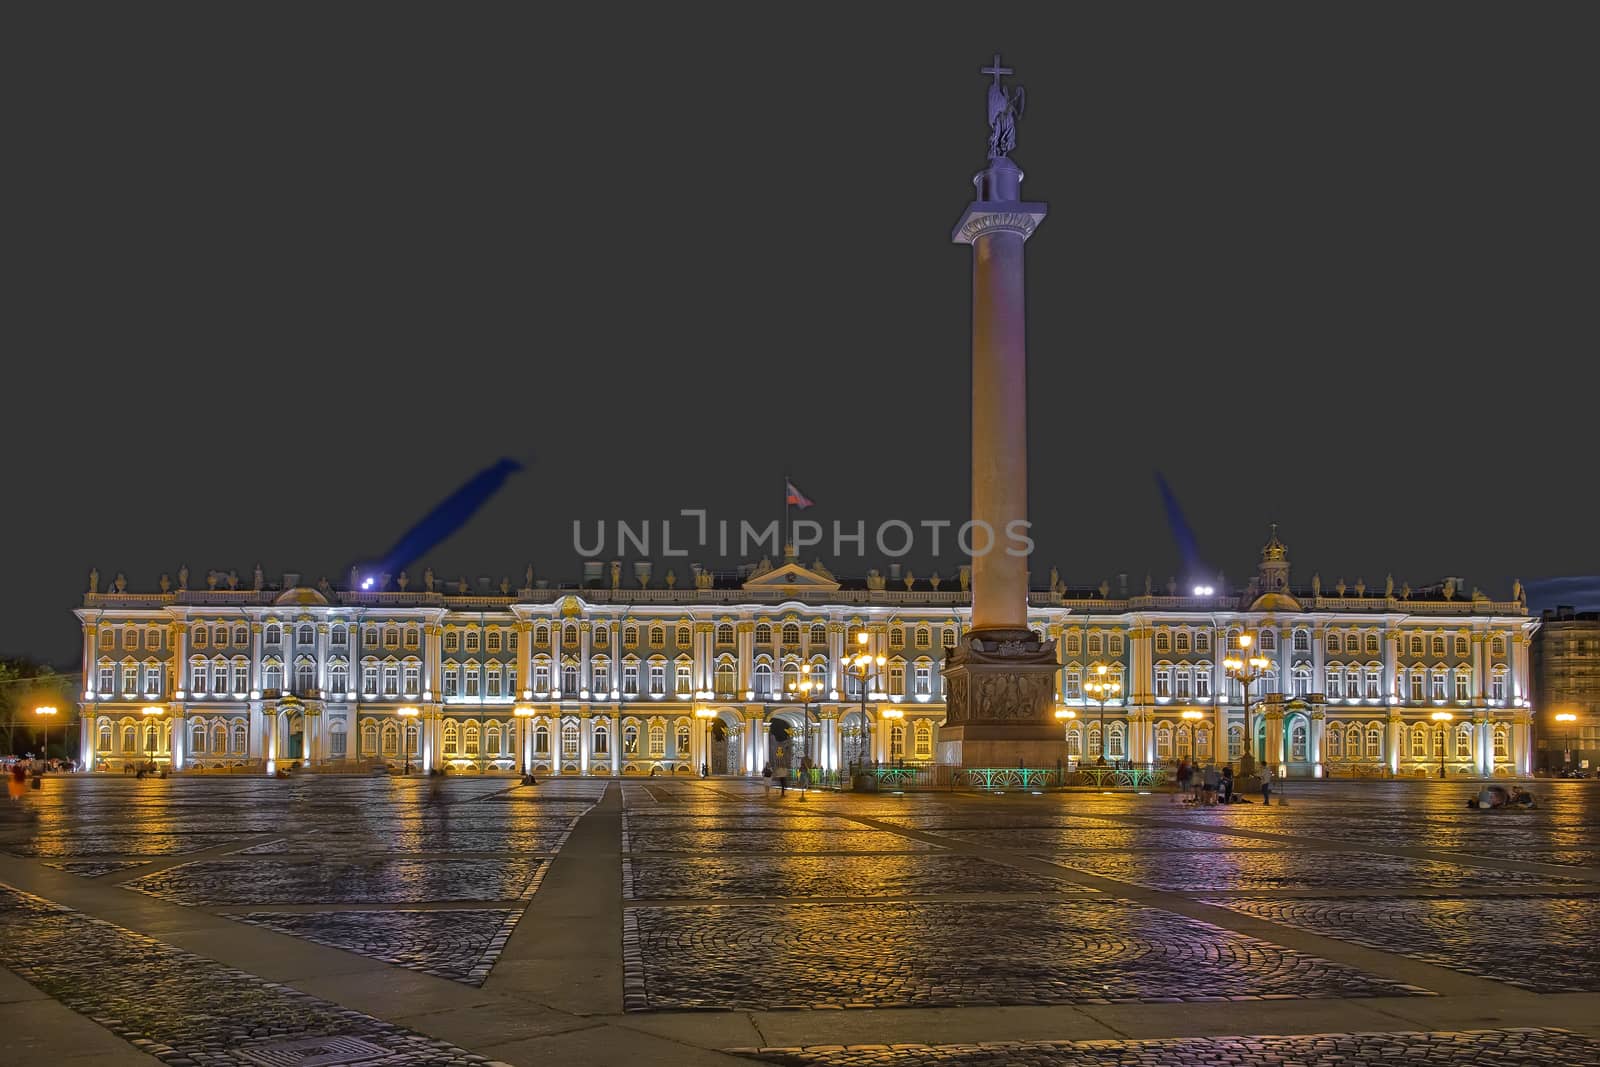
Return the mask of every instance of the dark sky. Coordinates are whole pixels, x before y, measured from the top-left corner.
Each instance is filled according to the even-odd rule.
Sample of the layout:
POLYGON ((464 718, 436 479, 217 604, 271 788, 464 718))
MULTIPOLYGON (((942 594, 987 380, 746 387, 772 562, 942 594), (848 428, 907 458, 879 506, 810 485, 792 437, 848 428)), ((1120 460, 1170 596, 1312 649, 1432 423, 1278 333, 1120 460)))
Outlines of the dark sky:
MULTIPOLYGON (((424 561, 443 574, 578 577, 570 520, 662 520, 694 506, 732 520, 773 518, 787 468, 823 523, 966 517, 970 251, 949 241, 985 151, 983 67, 998 48, 1029 95, 1014 156, 1052 213, 1029 244, 1031 494, 1037 564, 1088 586, 1122 570, 1163 584, 1178 562, 1151 473, 1159 467, 1178 490, 1210 565, 1242 579, 1275 518, 1302 578, 1431 581, 1452 573, 1505 597, 1511 578, 1594 572, 1591 508, 1597 223, 1596 69, 1574 7, 1111 5, 973 8, 944 20, 856 5, 709 15, 609 7, 502 22, 484 7, 168 7, 8 10, 13 121, 7 123, 7 533, 12 569, 0 607, 0 651, 73 658, 73 606, 91 566, 146 589, 179 567, 338 576, 353 558, 378 553, 437 499, 502 454, 535 458, 474 521, 424 561)), ((958 567, 948 552, 907 558, 917 573, 958 567)))

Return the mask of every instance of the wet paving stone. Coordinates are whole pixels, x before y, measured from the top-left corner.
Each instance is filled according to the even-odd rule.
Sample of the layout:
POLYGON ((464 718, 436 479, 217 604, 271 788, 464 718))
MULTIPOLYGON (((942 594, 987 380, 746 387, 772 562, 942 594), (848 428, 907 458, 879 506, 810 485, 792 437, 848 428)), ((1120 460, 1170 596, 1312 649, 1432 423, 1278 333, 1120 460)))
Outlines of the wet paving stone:
POLYGON ((446 862, 406 859, 376 858, 366 862, 282 862, 269 859, 202 861, 177 866, 124 883, 124 887, 185 904, 227 906, 244 904, 305 903, 410 903, 521 899, 533 893, 548 861, 537 859, 493 859, 459 858, 446 862))
POLYGON ((70 861, 46 862, 41 865, 84 877, 93 878, 133 868, 144 866, 147 861, 141 860, 109 860, 105 861, 85 860, 68 860, 70 861))
POLYGON ((272 841, 243 849, 239 855, 308 854, 331 856, 396 852, 450 853, 454 852, 475 853, 504 852, 509 853, 545 853, 557 851, 570 832, 563 825, 540 831, 460 829, 449 831, 435 829, 407 830, 390 833, 319 833, 272 841))
MULTIPOLYGON (((1284 851, 1223 851, 1200 853, 1167 853, 1158 857, 1109 853, 1090 855, 1052 855, 1050 861, 1069 868, 1154 889, 1177 891, 1330 889, 1403 892, 1432 889, 1504 888, 1508 876, 1500 870, 1358 852, 1284 851)), ((1540 878, 1540 882, 1577 884, 1574 880, 1555 875, 1540 878)))
POLYGON ((5 850, 17 855, 35 858, 110 856, 150 856, 181 855, 235 842, 243 846, 251 839, 249 835, 222 833, 173 833, 125 831, 121 832, 82 832, 42 835, 33 841, 5 844, 5 850))
POLYGON ((180 950, 159 941, 5 887, 0 887, 0 961, 35 987, 160 1060, 180 1067, 201 1064, 259 1067, 263 1061, 251 1055, 297 1039, 338 1038, 377 1053, 372 1062, 394 1067, 493 1063, 485 1057, 180 950))
POLYGON ((1583 897, 1489 897, 1363 898, 1280 900, 1233 898, 1209 901, 1217 906, 1300 929, 1402 955, 1539 992, 1600 991, 1600 894, 1583 897))
POLYGON ((1057 828, 938 829, 925 831, 941 837, 973 845, 1034 852, 1080 849, 1109 850, 1231 849, 1269 850, 1293 847, 1287 842, 1274 842, 1237 836, 1197 831, 1126 827, 1116 828, 1069 826, 1057 828))
POLYGON ((1431 1033, 1409 1032, 1332 1035, 1239 1037, 1063 1042, 1004 1042, 958 1045, 913 1044, 729 1049, 730 1054, 748 1056, 786 1067, 1190 1067, 1281 1067, 1298 1065, 1402 1063, 1441 1067, 1552 1067, 1594 1067, 1600 1063, 1600 1041, 1567 1030, 1530 1028, 1431 1033))
POLYGON ((283 913, 265 912, 229 913, 229 917, 399 966, 473 985, 482 985, 522 913, 511 909, 459 909, 428 911, 406 909, 386 911, 344 911, 321 913, 283 913))
POLYGON ((624 897, 628 899, 683 899, 841 897, 849 898, 998 893, 1090 893, 1074 883, 965 855, 859 855, 814 856, 773 854, 760 856, 647 854, 636 853, 624 859, 624 897))
POLYGON ((937 850, 939 846, 890 833, 862 828, 813 831, 777 828, 770 831, 746 830, 684 829, 675 824, 659 828, 651 824, 642 829, 638 820, 629 824, 625 850, 650 852, 766 852, 789 853, 927 851, 937 850))
POLYGON ((1245 997, 1355 997, 1427 993, 1173 913, 1104 898, 1054 901, 1005 900, 857 905, 778 905, 752 911, 719 907, 631 908, 624 915, 625 1007, 632 1011, 689 1008, 748 1009, 1059 1004, 1245 997))

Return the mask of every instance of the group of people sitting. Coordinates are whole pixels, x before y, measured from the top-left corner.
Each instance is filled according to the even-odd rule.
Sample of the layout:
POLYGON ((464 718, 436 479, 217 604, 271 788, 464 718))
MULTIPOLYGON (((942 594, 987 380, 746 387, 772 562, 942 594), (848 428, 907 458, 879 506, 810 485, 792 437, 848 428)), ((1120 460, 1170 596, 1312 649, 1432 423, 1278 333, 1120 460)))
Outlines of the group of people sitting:
MULTIPOLYGON (((1202 805, 1251 803, 1236 792, 1234 774, 1231 766, 1224 766, 1219 770, 1213 763, 1201 767, 1184 760, 1178 764, 1176 779, 1179 794, 1186 796, 1187 802, 1202 805)), ((1264 803, 1269 805, 1273 782, 1270 769, 1262 776, 1261 789, 1264 803)))
POLYGON ((1497 785, 1486 785, 1474 796, 1467 799, 1467 807, 1475 809, 1488 809, 1514 807, 1531 808, 1535 806, 1535 801, 1531 793, 1516 784, 1509 787, 1497 785))

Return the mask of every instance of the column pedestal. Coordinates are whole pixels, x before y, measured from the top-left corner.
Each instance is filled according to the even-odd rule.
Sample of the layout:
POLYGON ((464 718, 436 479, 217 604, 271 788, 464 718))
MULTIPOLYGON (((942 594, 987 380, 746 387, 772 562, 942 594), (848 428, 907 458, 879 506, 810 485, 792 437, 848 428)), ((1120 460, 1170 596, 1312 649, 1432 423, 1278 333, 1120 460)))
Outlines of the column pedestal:
POLYGON ((1053 716, 1054 681, 1056 669, 1054 642, 1042 641, 1030 630, 970 633, 945 662, 943 673, 947 681, 947 720, 939 732, 938 763, 959 767, 1053 767, 1067 758, 1064 730, 1053 716))

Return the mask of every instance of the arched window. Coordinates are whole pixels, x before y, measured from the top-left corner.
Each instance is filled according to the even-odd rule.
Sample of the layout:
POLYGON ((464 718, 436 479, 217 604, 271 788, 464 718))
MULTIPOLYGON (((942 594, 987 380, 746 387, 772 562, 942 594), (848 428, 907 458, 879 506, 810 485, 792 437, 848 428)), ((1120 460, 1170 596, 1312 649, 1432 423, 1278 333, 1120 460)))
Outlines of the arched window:
POLYGON ((202 754, 207 752, 209 731, 205 721, 196 721, 191 724, 191 754, 202 754))
POLYGON ((664 723, 657 721, 651 724, 649 735, 649 755, 653 758, 660 758, 665 755, 666 745, 666 728, 664 723))
POLYGON ((792 646, 800 644, 800 629, 798 625, 791 622, 783 625, 781 631, 782 639, 782 643, 787 646, 792 646))
POLYGON ((649 628, 649 644, 653 647, 660 647, 665 645, 665 626, 654 625, 649 628))
POLYGON ((1463 722, 1458 725, 1455 736, 1455 748, 1454 757, 1458 759, 1470 759, 1474 726, 1468 722, 1463 722))
POLYGON ((1173 753, 1173 732, 1171 726, 1164 722, 1157 726, 1155 734, 1156 750, 1156 758, 1161 761, 1171 760, 1173 753))
POLYGON ((1236 725, 1229 725, 1227 732, 1228 754, 1229 760, 1237 760, 1243 755, 1243 740, 1244 736, 1242 726, 1236 725))
POLYGON ((563 724, 561 728, 562 746, 562 753, 564 758, 576 758, 579 754, 579 730, 576 723, 570 721, 563 724))
POLYGON ((609 727, 604 723, 598 723, 593 726, 593 751, 596 756, 609 755, 609 727))
POLYGON ((1088 639, 1087 647, 1089 655, 1094 655, 1103 654, 1103 637, 1099 632, 1089 634, 1088 639))
POLYGON ((1300 762, 1307 760, 1308 756, 1308 731, 1306 723, 1302 720, 1296 720, 1292 726, 1290 732, 1290 760, 1300 762))
POLYGON ((1431 654, 1434 656, 1444 656, 1446 652, 1446 641, 1444 635, 1435 634, 1431 640, 1431 654))
POLYGON ((1492 639, 1491 646, 1491 654, 1495 656, 1504 656, 1506 653, 1506 640, 1504 635, 1500 634, 1496 634, 1492 639))
POLYGON ((399 729, 394 723, 386 723, 382 730, 382 750, 381 754, 385 757, 395 757, 399 755, 400 743, 399 729))
POLYGON ((1212 756, 1211 743, 1211 733, 1208 727, 1201 726, 1196 729, 1195 733, 1196 755, 1200 757, 1208 757, 1212 756))
POLYGON ((687 757, 691 747, 689 723, 683 722, 678 725, 676 733, 676 755, 681 758, 687 757))
POLYGON ((1410 655, 1415 656, 1422 656, 1424 647, 1423 637, 1419 634, 1411 634, 1409 642, 1410 655))
POLYGON ((754 639, 756 644, 770 644, 772 641, 772 629, 770 625, 766 623, 761 623, 756 626, 754 639))
POLYGON ((905 752, 905 729, 902 724, 897 723, 891 727, 890 754, 891 759, 903 759, 905 752))
POLYGON ((1193 755, 1193 741, 1191 728, 1186 724, 1180 724, 1175 731, 1175 755, 1181 759, 1190 759, 1193 755))
POLYGON ((442 750, 445 756, 459 755, 460 746, 460 726, 453 720, 445 720, 442 729, 442 750))
POLYGON ((296 640, 297 644, 303 647, 307 646, 311 646, 315 644, 315 628, 310 624, 303 624, 298 627, 297 631, 296 640))
POLYGON ((1191 645, 1190 635, 1188 631, 1184 630, 1180 630, 1174 636, 1174 644, 1175 650, 1179 653, 1186 653, 1190 651, 1191 645))
POLYGON ((296 664, 296 680, 295 687, 297 692, 303 694, 308 693, 315 688, 316 669, 314 663, 308 660, 303 660, 296 664))
POLYGON ((1376 723, 1367 726, 1365 751, 1367 758, 1376 760, 1383 759, 1384 739, 1383 729, 1376 723))
MULTIPOLYGON (((201 648, 206 647, 208 638, 208 629, 205 625, 197 623, 192 627, 191 638, 192 645, 197 648, 201 648)), ((108 629, 107 633, 112 633, 108 629)), ((107 642, 108 647, 111 643, 107 642)))
POLYGON ((262 669, 262 686, 264 690, 280 690, 283 686, 283 667, 281 661, 273 658, 264 661, 262 669))
MULTIPOLYGON (((810 627, 809 640, 812 645, 825 645, 827 640, 826 627, 821 624, 814 624, 810 627)), ((923 627, 919 632, 919 640, 926 640, 927 630, 923 627)))
POLYGON ((228 734, 227 725, 219 721, 214 723, 211 729, 210 747, 213 752, 220 754, 226 752, 228 748, 228 734))
POLYGON ((122 740, 122 752, 126 754, 134 754, 138 746, 138 737, 135 729, 132 725, 124 726, 122 740))
POLYGON ((1420 724, 1413 727, 1411 731, 1410 752, 1412 758, 1417 759, 1426 758, 1428 751, 1428 731, 1420 724))
MULTIPOLYGON (((486 725, 484 743, 486 752, 491 755, 497 755, 502 753, 502 732, 499 722, 491 722, 486 725)), ((509 745, 505 750, 509 753, 509 745)))
POLYGON ((757 696, 766 696, 772 694, 772 673, 771 666, 764 662, 756 664, 753 671, 753 679, 754 691, 757 696))
POLYGON ((536 644, 543 645, 549 645, 550 631, 548 624, 540 623, 534 628, 533 635, 533 639, 536 644))
POLYGON ((729 624, 724 623, 717 626, 715 632, 715 640, 718 645, 732 645, 735 641, 735 631, 733 626, 729 624))
POLYGON ((231 749, 234 753, 243 754, 247 753, 248 747, 248 733, 246 725, 240 721, 236 721, 231 728, 231 749))
POLYGON ((534 731, 534 743, 533 748, 536 755, 545 755, 549 754, 550 734, 549 728, 541 722, 534 731))
POLYGON ((330 691, 334 694, 346 694, 349 690, 348 665, 342 660, 335 660, 330 663, 329 674, 330 691))
POLYGON ((1109 759, 1127 759, 1126 736, 1124 724, 1117 722, 1113 722, 1108 725, 1108 737, 1109 759))
POLYGON ((717 664, 715 675, 715 689, 718 693, 731 694, 734 690, 736 682, 736 672, 734 663, 730 660, 723 660, 717 664))
POLYGON ((360 728, 360 744, 362 756, 378 755, 378 733, 376 724, 369 720, 363 723, 360 728))
POLYGON ((1326 754, 1329 760, 1339 760, 1343 758, 1344 752, 1344 732, 1336 727, 1328 730, 1325 739, 1326 754))
POLYGON ((1339 654, 1342 650, 1342 643, 1339 633, 1335 631, 1329 631, 1326 636, 1326 651, 1331 654, 1339 654))
POLYGON ((639 730, 637 724, 629 723, 624 728, 624 754, 630 756, 638 754, 639 730))
POLYGON ((1493 744, 1494 760, 1499 761, 1505 761, 1509 759, 1509 734, 1507 728, 1504 724, 1496 724, 1493 728, 1493 744))
MULTIPOLYGON (((249 640, 248 633, 248 629, 243 625, 233 627, 233 644, 243 647, 247 645, 249 640)), ((156 632, 152 630, 152 635, 156 632)))
POLYGON ((98 728, 98 734, 97 747, 101 754, 109 752, 112 746, 112 730, 110 724, 106 722, 102 722, 98 728))
POLYGON ((480 726, 474 722, 468 722, 464 728, 463 733, 465 741, 464 754, 468 757, 477 757, 480 753, 480 726))
POLYGON ((578 663, 574 660, 563 661, 562 670, 562 682, 561 689, 564 694, 577 694, 580 690, 580 673, 578 663))
POLYGON ((1157 631, 1155 638, 1155 650, 1159 653, 1169 653, 1171 650, 1171 640, 1169 632, 1164 629, 1157 631))
POLYGON ((1272 629, 1264 628, 1260 631, 1259 642, 1259 648, 1263 651, 1272 651, 1276 650, 1276 633, 1272 629))
POLYGON ((1081 759, 1083 755, 1083 739, 1082 728, 1076 723, 1071 723, 1066 730, 1066 743, 1068 756, 1081 759))

